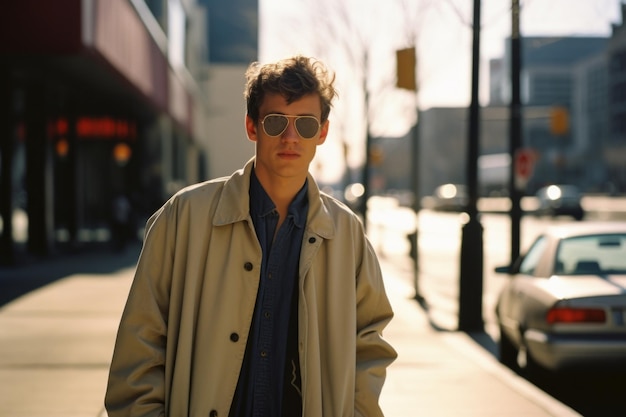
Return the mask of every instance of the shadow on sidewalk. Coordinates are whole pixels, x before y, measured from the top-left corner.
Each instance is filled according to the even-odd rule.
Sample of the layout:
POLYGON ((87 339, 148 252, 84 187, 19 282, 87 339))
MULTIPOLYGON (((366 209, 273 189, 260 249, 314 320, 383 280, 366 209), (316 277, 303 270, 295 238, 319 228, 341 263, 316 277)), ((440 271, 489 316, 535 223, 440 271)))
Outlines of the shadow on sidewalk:
POLYGON ((127 245, 124 250, 114 251, 108 246, 91 246, 77 249, 64 253, 41 258, 35 258, 10 266, 0 266, 0 308, 12 301, 28 293, 67 276, 78 273, 85 274, 107 274, 136 265, 141 248, 141 242, 134 242, 127 245))
MULTIPOLYGON (((499 349, 496 341, 490 334, 483 330, 484 331, 470 332, 465 332, 475 343, 483 348, 497 359, 499 358, 499 349)), ((457 330, 443 327, 436 323, 429 312, 429 307, 427 301, 422 297, 415 297, 416 302, 423 310, 428 318, 428 321, 431 328, 439 332, 456 332, 457 330)))

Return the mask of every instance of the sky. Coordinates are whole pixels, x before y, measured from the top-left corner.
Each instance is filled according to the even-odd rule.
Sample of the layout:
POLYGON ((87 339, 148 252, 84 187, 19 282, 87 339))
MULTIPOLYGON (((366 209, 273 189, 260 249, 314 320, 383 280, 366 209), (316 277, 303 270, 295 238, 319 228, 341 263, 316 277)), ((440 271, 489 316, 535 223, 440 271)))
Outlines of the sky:
MULTIPOLYGON (((415 122, 416 107, 423 110, 433 107, 468 107, 471 99, 472 28, 473 0, 325 0, 265 0, 260 0, 260 26, 259 55, 262 62, 297 53, 319 56, 336 72, 340 96, 333 111, 336 116, 341 115, 341 125, 353 134, 341 141, 354 145, 348 164, 353 166, 363 162, 363 110, 359 111, 362 100, 353 90, 362 90, 362 84, 354 86, 354 74, 333 41, 324 40, 324 21, 334 18, 333 2, 349 3, 351 14, 357 18, 357 28, 371 47, 370 86, 376 92, 376 83, 389 82, 389 77, 395 77, 395 50, 407 47, 412 42, 416 44, 418 64, 417 69, 418 93, 399 89, 388 89, 376 95, 376 113, 370 117, 370 129, 374 135, 388 136, 401 135, 415 122), (320 52, 320 38, 324 47, 320 52)), ((610 36, 613 24, 621 24, 620 0, 520 0, 520 30, 522 36, 610 36)), ((479 94, 481 105, 488 105, 488 65, 490 59, 502 57, 507 39, 511 32, 511 0, 482 0, 481 7, 479 94)), ((326 168, 330 179, 339 174, 326 168)), ((330 153, 338 153, 336 142, 330 153)))
MULTIPOLYGON (((471 90, 469 77, 455 77, 454 73, 458 68, 471 65, 471 2, 467 0, 441 1, 437 15, 442 24, 434 24, 431 29, 441 34, 442 43, 423 47, 425 56, 433 60, 425 64, 425 78, 420 103, 424 107, 459 105, 468 105, 470 98, 471 90), (468 23, 463 27, 460 15, 468 17, 462 20, 468 23), (459 13, 454 13, 452 5, 457 9, 459 13), (447 80, 456 80, 451 85, 447 80), (446 51, 452 52, 446 57, 446 51)), ((621 22, 618 1, 614 0, 531 0, 521 2, 520 29, 522 36, 573 36, 578 35, 609 36, 611 32, 611 23, 621 22)), ((510 1, 500 0, 483 0, 481 22, 481 86, 488 87, 488 60, 503 56, 506 39, 511 33, 510 1)), ((481 101, 484 105, 488 95, 488 88, 481 88, 481 101)))

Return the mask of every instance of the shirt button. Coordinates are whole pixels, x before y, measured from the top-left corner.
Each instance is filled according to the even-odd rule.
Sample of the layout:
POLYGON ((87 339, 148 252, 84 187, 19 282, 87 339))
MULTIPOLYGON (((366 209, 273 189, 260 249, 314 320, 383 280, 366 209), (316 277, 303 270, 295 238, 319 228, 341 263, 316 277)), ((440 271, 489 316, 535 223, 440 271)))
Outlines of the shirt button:
POLYGON ((239 335, 236 333, 231 333, 230 338, 231 341, 233 342, 237 342, 239 339, 239 335))
POLYGON ((271 313, 266 311, 264 314, 264 317, 268 319, 271 317, 271 313))
POLYGON ((250 262, 246 262, 244 265, 244 269, 247 271, 251 271, 253 268, 253 264, 250 262))
POLYGON ((314 237, 310 237, 308 241, 310 242, 308 243, 314 243, 316 242, 316 238, 314 237))
POLYGON ((263 352, 262 350, 260 354, 263 358, 267 357, 267 353, 264 349, 263 352))

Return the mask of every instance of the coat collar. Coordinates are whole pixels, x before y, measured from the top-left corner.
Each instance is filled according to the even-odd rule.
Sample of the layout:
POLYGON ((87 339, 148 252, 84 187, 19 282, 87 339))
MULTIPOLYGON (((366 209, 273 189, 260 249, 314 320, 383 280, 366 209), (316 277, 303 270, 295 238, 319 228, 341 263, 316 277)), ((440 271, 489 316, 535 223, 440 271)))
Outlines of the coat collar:
MULTIPOLYGON (((219 199, 213 222, 214 226, 220 226, 242 221, 250 221, 249 200, 250 177, 254 164, 255 158, 253 157, 246 164, 243 168, 236 171, 228 178, 226 179, 221 196, 219 199)), ((327 240, 335 236, 335 227, 327 205, 326 199, 323 199, 317 184, 309 172, 308 177, 308 188, 309 210, 307 217, 307 223, 306 227, 309 232, 316 234, 327 240)))

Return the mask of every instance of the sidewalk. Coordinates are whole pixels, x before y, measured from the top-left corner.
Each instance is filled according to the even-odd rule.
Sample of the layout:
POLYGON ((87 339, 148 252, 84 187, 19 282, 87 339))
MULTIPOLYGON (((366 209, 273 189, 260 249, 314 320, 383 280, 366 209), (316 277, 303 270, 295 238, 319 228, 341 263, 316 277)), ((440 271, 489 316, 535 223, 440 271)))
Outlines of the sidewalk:
POLYGON ((489 337, 484 334, 469 335, 463 332, 438 331, 432 327, 427 314, 413 298, 414 291, 411 285, 413 277, 412 262, 406 257, 382 258, 381 263, 385 276, 387 290, 396 315, 385 332, 385 336, 398 352, 398 358, 389 368, 386 382, 380 402, 387 417, 412 417, 416 416, 439 417, 548 417, 572 417, 580 415, 502 365, 472 338, 489 337))
MULTIPOLYGON (((119 254, 87 254, 79 260, 84 265, 109 265, 109 271, 80 268, 81 272, 66 276, 27 294, 0 308, 0 417, 104 417, 103 402, 109 363, 118 322, 132 278, 132 265, 110 272, 111 267, 121 263, 119 254)), ((460 332, 440 332, 431 327, 426 313, 412 298, 410 259, 406 257, 381 258, 388 291, 396 316, 384 334, 398 352, 400 358, 390 367, 380 403, 387 417, 440 416, 469 416, 492 417, 512 416, 539 417, 550 416, 567 417, 579 415, 503 367, 468 335, 460 332)), ((38 274, 53 274, 63 263, 51 262, 38 266, 0 269, 0 275, 21 274, 20 279, 36 279, 38 274)), ((124 257, 135 256, 139 249, 135 248, 124 257)))

